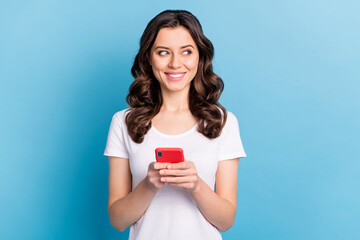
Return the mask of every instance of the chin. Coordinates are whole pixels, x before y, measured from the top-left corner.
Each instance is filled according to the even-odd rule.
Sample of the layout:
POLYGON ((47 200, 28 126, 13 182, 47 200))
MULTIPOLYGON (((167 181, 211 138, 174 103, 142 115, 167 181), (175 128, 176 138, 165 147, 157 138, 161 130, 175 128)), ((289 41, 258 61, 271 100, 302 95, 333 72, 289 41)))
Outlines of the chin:
POLYGON ((187 90, 187 92, 189 88, 186 86, 182 85, 180 86, 166 86, 166 89, 171 92, 178 92, 187 90))

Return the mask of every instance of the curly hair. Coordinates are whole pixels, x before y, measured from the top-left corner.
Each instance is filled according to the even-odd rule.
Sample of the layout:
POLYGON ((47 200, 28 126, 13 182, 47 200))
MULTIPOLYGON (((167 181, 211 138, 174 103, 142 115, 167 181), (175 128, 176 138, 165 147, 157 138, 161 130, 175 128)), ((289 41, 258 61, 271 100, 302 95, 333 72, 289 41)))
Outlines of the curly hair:
POLYGON ((191 82, 189 93, 189 107, 191 112, 198 120, 198 131, 206 137, 210 139, 217 138, 221 133, 227 118, 226 110, 218 101, 224 88, 224 84, 221 78, 213 72, 212 61, 214 54, 214 48, 212 43, 204 34, 201 26, 197 18, 189 12, 184 10, 165 10, 153 18, 148 24, 140 40, 140 49, 136 56, 131 70, 134 80, 130 87, 126 100, 130 108, 125 120, 129 134, 133 141, 137 143, 143 142, 144 138, 151 126, 151 121, 159 112, 162 105, 163 101, 160 85, 154 75, 148 59, 152 45, 153 45, 160 29, 167 27, 173 28, 181 26, 185 27, 188 31, 197 45, 199 52, 199 57, 198 70, 194 78, 191 82))

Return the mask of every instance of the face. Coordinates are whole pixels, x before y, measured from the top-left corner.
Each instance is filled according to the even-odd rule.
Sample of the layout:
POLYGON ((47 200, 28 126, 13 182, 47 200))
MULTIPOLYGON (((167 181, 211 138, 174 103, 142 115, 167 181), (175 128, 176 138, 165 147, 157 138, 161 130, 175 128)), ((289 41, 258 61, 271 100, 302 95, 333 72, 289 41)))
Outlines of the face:
POLYGON ((149 59, 154 75, 159 82, 163 93, 165 91, 171 92, 189 91, 190 85, 197 72, 199 59, 199 54, 197 46, 187 29, 181 26, 174 28, 165 27, 160 30, 151 49, 149 59))

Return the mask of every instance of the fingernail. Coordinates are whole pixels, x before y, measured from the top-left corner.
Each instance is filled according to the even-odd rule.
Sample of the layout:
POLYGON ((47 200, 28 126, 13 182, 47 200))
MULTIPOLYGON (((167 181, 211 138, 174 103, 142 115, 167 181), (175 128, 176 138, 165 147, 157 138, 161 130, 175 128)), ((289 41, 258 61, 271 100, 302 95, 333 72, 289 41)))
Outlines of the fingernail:
POLYGON ((164 180, 165 182, 165 178, 164 178, 159 179, 163 182, 164 180))
POLYGON ((164 172, 164 170, 160 170, 160 172, 158 173, 163 174, 164 172))
POLYGON ((170 169, 171 167, 171 165, 168 165, 167 168, 170 169))

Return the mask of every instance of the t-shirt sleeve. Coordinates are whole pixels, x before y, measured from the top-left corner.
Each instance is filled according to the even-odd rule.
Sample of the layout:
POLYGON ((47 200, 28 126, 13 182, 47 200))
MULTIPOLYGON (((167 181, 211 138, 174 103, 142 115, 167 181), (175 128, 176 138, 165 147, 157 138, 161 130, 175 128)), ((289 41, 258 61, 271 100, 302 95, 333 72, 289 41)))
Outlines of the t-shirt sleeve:
POLYGON ((113 117, 110 126, 108 134, 107 141, 104 154, 106 156, 112 156, 124 158, 129 158, 128 152, 126 147, 126 143, 125 136, 127 133, 123 121, 123 112, 117 112, 113 117))
POLYGON ((230 113, 232 112, 228 112, 226 124, 225 125, 220 136, 220 142, 218 159, 219 161, 237 158, 242 158, 246 157, 246 156, 240 136, 240 132, 238 123, 237 119, 234 114, 230 113))

